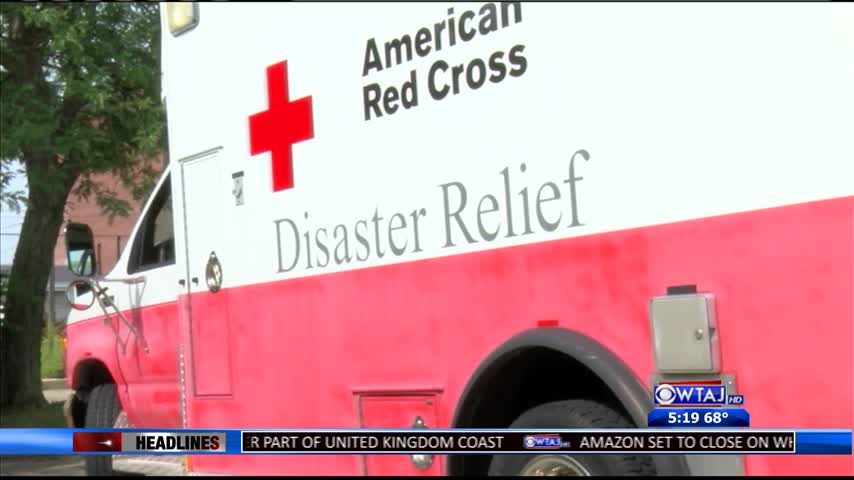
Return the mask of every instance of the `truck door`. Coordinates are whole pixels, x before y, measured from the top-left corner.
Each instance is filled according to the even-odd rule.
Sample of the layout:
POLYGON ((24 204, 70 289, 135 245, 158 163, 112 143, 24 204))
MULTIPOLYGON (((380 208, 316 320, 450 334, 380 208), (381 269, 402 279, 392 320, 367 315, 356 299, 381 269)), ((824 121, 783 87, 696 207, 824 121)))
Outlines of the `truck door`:
MULTIPOLYGON (((105 282, 118 308, 133 326, 133 330, 113 316, 113 323, 118 332, 117 356, 120 375, 128 390, 126 412, 134 427, 175 428, 179 427, 176 350, 178 337, 178 313, 174 283, 178 273, 176 264, 172 204, 171 174, 167 174, 159 183, 144 210, 137 230, 128 248, 127 278, 131 281, 105 282)), ((125 272, 115 271, 110 276, 125 277, 125 272)))
MULTIPOLYGON (((186 373, 187 393, 196 397, 215 397, 230 396, 232 392, 232 374, 230 366, 230 345, 228 292, 223 287, 223 280, 227 279, 229 263, 225 246, 222 208, 226 203, 222 200, 230 195, 226 182, 222 181, 222 149, 214 149, 180 160, 180 167, 186 250, 186 274, 185 287, 188 294, 185 310, 187 317, 183 330, 188 337, 189 368, 186 373)), ((189 419, 191 425, 197 423, 189 419)))

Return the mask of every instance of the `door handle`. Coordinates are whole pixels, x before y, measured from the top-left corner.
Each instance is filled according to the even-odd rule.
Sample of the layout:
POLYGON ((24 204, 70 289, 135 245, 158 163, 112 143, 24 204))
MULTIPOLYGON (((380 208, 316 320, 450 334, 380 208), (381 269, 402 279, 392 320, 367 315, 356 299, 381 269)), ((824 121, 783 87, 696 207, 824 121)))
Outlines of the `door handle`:
POLYGON ((198 277, 193 277, 191 280, 194 285, 198 285, 198 277))
POLYGON ((178 282, 179 285, 183 287, 186 286, 186 281, 184 279, 180 279, 178 282))

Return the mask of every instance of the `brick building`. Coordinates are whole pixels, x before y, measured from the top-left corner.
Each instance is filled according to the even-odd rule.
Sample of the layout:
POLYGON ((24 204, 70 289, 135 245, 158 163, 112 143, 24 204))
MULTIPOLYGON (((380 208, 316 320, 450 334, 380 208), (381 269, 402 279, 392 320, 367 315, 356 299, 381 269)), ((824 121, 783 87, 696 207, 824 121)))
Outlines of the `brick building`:
MULTIPOLYGON (((123 186, 118 178, 109 174, 93 176, 93 180, 99 183, 106 188, 115 192, 118 197, 129 202, 130 206, 130 211, 127 217, 116 216, 111 223, 106 215, 102 213, 93 196, 85 201, 77 199, 74 194, 70 195, 66 208, 64 222, 84 223, 90 226, 94 235, 96 254, 98 261, 98 274, 104 275, 110 272, 118 260, 144 205, 141 201, 135 201, 129 191, 123 186)), ((64 239, 61 232, 54 252, 54 265, 59 266, 67 265, 64 239)), ((153 160, 158 170, 162 171, 165 166, 165 162, 162 157, 153 160)))

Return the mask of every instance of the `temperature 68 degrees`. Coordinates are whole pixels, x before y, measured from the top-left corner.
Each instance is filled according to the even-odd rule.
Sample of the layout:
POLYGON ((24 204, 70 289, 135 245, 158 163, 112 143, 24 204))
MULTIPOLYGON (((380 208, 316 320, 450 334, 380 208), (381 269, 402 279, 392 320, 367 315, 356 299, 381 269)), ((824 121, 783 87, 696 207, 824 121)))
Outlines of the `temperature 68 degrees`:
POLYGON ((702 423, 707 425, 710 424, 719 424, 729 417, 729 412, 708 412, 702 413, 695 411, 686 411, 682 412, 668 412, 668 423, 673 424, 693 424, 702 423))

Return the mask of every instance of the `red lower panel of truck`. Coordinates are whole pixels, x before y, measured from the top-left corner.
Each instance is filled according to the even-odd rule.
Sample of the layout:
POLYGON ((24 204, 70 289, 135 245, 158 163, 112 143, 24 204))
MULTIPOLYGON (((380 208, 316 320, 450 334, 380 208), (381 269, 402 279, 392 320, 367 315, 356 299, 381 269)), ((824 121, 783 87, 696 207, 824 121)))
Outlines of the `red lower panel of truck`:
MULTIPOLYGON (((191 296, 192 318, 183 316, 180 335, 195 351, 188 363, 188 425, 192 428, 353 428, 363 426, 408 427, 413 411, 438 427, 448 427, 461 392, 480 361, 510 337, 547 319, 595 339, 624 361, 645 384, 653 369, 646 302, 672 285, 695 284, 700 291, 715 293, 724 373, 734 373, 754 428, 852 428, 854 315, 854 197, 835 199, 406 263, 235 288, 191 296), (392 395, 386 404, 371 399, 392 395)), ((441 474, 442 462, 421 473, 410 466, 405 456, 256 456, 194 456, 191 467, 198 472, 303 474, 441 474)), ((745 473, 759 475, 854 474, 851 456, 747 456, 745 473)))
POLYGON ((177 302, 173 301, 122 312, 125 318, 134 325, 139 334, 139 338, 129 331, 126 326, 114 314, 111 319, 113 330, 102 316, 97 318, 67 325, 66 380, 71 388, 72 378, 79 382, 86 363, 99 362, 108 368, 113 379, 119 386, 117 393, 131 423, 140 428, 179 428, 177 361, 176 352, 177 348, 179 319, 177 302))

